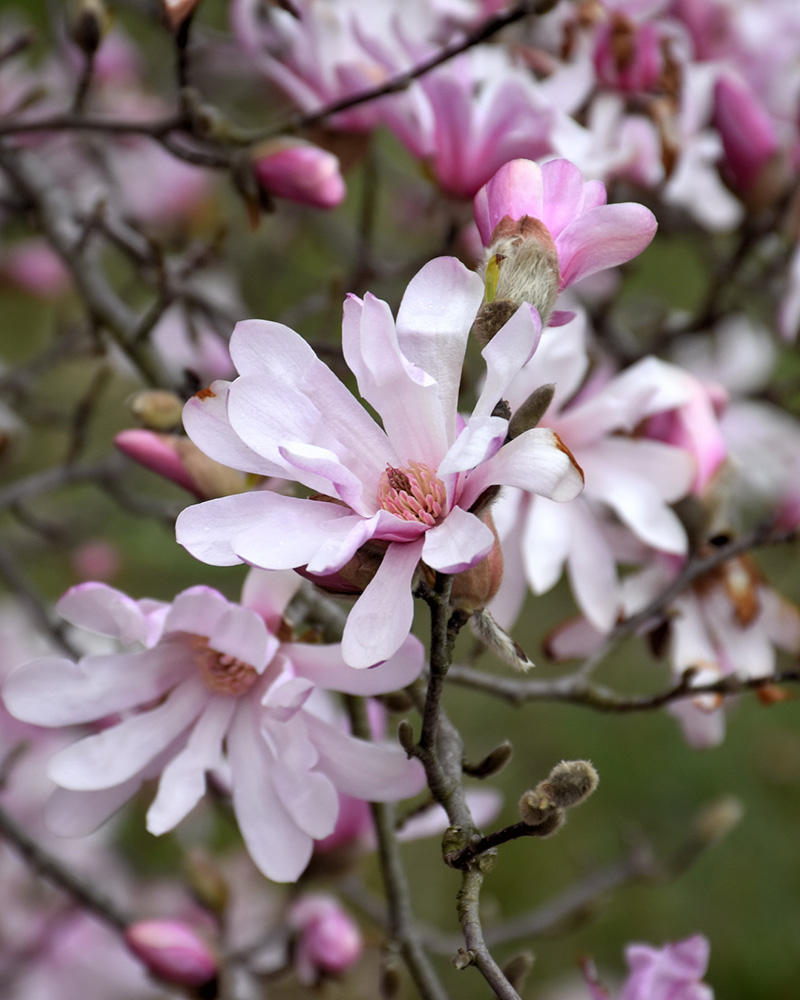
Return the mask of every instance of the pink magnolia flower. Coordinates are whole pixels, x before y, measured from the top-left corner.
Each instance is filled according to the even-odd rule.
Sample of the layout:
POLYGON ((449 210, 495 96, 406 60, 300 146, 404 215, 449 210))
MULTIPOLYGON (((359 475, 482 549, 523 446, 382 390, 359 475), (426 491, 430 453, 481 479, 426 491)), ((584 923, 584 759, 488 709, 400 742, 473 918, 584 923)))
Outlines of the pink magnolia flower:
MULTIPOLYGON (((704 936, 697 934, 675 944, 668 944, 659 949, 645 944, 634 943, 627 946, 625 953, 630 973, 622 988, 619 1000, 713 1000, 713 990, 699 980, 706 974, 710 949, 708 941, 704 936)), ((601 986, 593 975, 587 974, 586 978, 592 1000, 609 1000, 610 993, 601 986)))
MULTIPOLYGON (((644 250, 653 238, 657 225, 654 215, 642 205, 631 203, 607 205, 605 186, 599 181, 585 181, 579 169, 566 159, 548 161, 541 166, 528 160, 515 160, 505 164, 477 194, 474 203, 475 218, 484 244, 490 253, 508 254, 508 239, 520 240, 529 237, 540 244, 543 252, 555 257, 557 290, 562 290, 587 276, 630 260, 644 250), (530 235, 526 228, 533 226, 530 235)), ((501 283, 503 268, 508 268, 508 261, 501 261, 501 283)))
POLYGON ((311 857, 314 840, 331 834, 337 819, 339 791, 372 800, 398 799, 418 792, 425 780, 420 767, 397 748, 356 740, 324 718, 331 715, 323 688, 362 694, 382 693, 408 684, 422 669, 422 647, 410 636, 395 657, 376 670, 356 674, 343 663, 339 647, 282 642, 276 637, 283 611, 301 582, 294 573, 266 574, 254 572, 247 577, 241 605, 231 603, 215 590, 200 586, 181 592, 171 604, 148 600, 136 601, 103 584, 82 584, 68 591, 57 605, 60 613, 74 624, 117 640, 123 651, 84 657, 77 663, 54 656, 32 661, 13 673, 2 692, 8 710, 25 721, 54 728, 105 719, 104 728, 58 753, 50 762, 50 775, 59 787, 47 804, 50 826, 64 835, 80 835, 96 827, 136 792, 144 780, 158 776, 158 792, 147 814, 148 830, 157 835, 173 828, 203 797, 208 772, 231 791, 233 807, 249 853, 265 875, 277 881, 295 881, 311 857))
POLYGON ((534 351, 541 330, 538 315, 530 306, 521 307, 483 350, 487 379, 471 417, 463 423, 457 414, 457 396, 467 336, 483 297, 483 281, 453 258, 440 258, 426 265, 407 287, 395 322, 387 304, 370 295, 345 301, 343 332, 344 355, 357 380, 360 393, 382 418, 381 428, 299 335, 278 323, 252 320, 237 324, 230 346, 240 377, 231 383, 217 382, 191 399, 183 412, 187 432, 207 454, 247 471, 297 480, 316 495, 308 499, 260 492, 216 499, 184 510, 177 521, 177 538, 194 556, 217 566, 245 562, 265 568, 304 567, 304 572, 320 579, 340 571, 367 542, 378 543, 383 560, 349 614, 343 637, 343 658, 354 667, 368 667, 391 656, 407 638, 413 616, 412 582, 420 562, 442 573, 459 573, 480 563, 495 546, 495 534, 471 510, 490 485, 513 485, 562 501, 572 499, 582 489, 582 476, 551 430, 531 429, 506 444, 508 421, 492 413, 511 380, 534 351))
POLYGON ((771 118, 746 83, 730 74, 719 76, 714 89, 714 123, 721 136, 725 157, 725 165, 729 177, 735 189, 745 196, 750 196, 763 179, 766 168, 777 152, 779 145, 777 130, 771 118))
MULTIPOLYGON (((497 508, 498 529, 503 539, 507 578, 514 575, 514 561, 522 560, 525 577, 535 593, 544 593, 556 584, 566 566, 573 592, 583 612, 599 630, 611 629, 621 611, 623 599, 616 568, 620 532, 632 536, 632 544, 674 553, 686 553, 686 532, 669 505, 688 493, 695 475, 695 464, 689 451, 633 434, 645 419, 690 402, 692 378, 679 368, 650 356, 617 374, 585 381, 590 364, 586 348, 585 316, 582 312, 562 328, 546 330, 536 353, 513 382, 506 395, 513 411, 540 385, 555 383, 555 394, 539 425, 554 430, 585 473, 585 492, 569 505, 553 505, 546 497, 525 497, 515 491, 506 491, 497 508)), ((498 613, 501 623, 510 625, 524 595, 518 586, 516 594, 501 591, 501 602, 513 604, 498 613)))
POLYGON ((287 917, 287 922, 297 935, 295 951, 295 966, 299 981, 306 986, 318 981, 321 974, 335 974, 343 972, 358 961, 363 951, 364 942, 359 926, 334 897, 316 893, 299 897, 290 908, 287 917))

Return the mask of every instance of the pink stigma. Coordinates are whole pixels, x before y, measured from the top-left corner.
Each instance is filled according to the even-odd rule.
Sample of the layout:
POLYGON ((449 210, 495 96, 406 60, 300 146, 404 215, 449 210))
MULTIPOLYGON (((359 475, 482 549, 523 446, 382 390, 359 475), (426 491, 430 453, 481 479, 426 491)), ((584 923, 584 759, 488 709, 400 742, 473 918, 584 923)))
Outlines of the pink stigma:
POLYGON ((387 465, 379 480, 377 498, 381 508, 404 520, 416 520, 431 528, 435 524, 441 513, 446 501, 446 490, 444 484, 428 466, 422 463, 412 462, 406 467, 401 469, 387 465))

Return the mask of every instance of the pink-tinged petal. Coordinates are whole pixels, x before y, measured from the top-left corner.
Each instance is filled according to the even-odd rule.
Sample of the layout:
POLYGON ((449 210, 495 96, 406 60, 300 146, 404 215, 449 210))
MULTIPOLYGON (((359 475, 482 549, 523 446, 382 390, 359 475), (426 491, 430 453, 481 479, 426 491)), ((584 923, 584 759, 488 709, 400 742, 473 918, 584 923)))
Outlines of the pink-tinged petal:
POLYGON ((708 710, 699 706, 692 700, 687 699, 669 704, 665 710, 679 722, 684 739, 694 749, 709 749, 720 745, 724 741, 726 726, 724 709, 708 710))
POLYGON ((297 880, 311 858, 314 840, 298 827, 287 811, 274 787, 272 776, 275 762, 259 729, 256 714, 249 712, 238 719, 228 735, 228 749, 233 775, 233 803, 235 815, 249 854, 262 873, 274 881, 289 882, 297 880))
POLYGON ((622 612, 622 599, 613 552, 602 531, 601 523, 582 498, 577 498, 574 502, 557 508, 566 517, 569 524, 570 544, 567 566, 571 588, 579 606, 590 621, 601 631, 609 631, 616 623, 622 612))
POLYGON ((228 412, 230 382, 217 381, 188 400, 183 411, 183 424, 189 438, 209 457, 222 464, 245 472, 266 476, 283 476, 282 467, 278 462, 266 458, 258 451, 248 447, 231 427, 228 412))
POLYGON ((320 757, 318 768, 329 776, 338 790, 352 796, 370 801, 397 801, 417 794, 425 785, 424 771, 417 760, 408 760, 400 747, 367 742, 348 735, 307 713, 306 722, 310 736, 318 749, 320 757))
POLYGON ((424 648, 416 637, 410 635, 395 654, 384 662, 368 670, 356 671, 343 661, 339 645, 323 645, 295 643, 283 646, 283 651, 290 661, 297 674, 312 681, 318 687, 353 695, 371 696, 401 689, 412 683, 420 675, 424 662, 424 648))
POLYGON ((230 602, 216 590, 210 587, 200 585, 186 590, 177 595, 166 615, 164 623, 164 633, 183 632, 193 635, 208 636, 230 606, 230 602))
POLYGON ((525 364, 530 360, 539 343, 542 330, 541 320, 537 309, 524 302, 481 352, 487 367, 486 379, 479 399, 473 412, 473 416, 489 416, 500 399, 504 397, 509 386, 525 364))
POLYGON ((276 632, 286 608, 297 593, 302 583, 302 578, 292 571, 266 571, 258 569, 251 569, 246 578, 242 588, 241 601, 243 606, 256 612, 264 619, 271 634, 276 632))
POLYGON ((458 436, 439 465, 437 472, 440 477, 448 476, 455 473, 472 470, 497 452, 504 443, 508 430, 508 420, 498 417, 485 416, 470 418, 468 424, 458 436))
POLYGON ((538 164, 530 160, 518 159, 506 163, 476 195, 474 203, 475 217, 484 245, 488 246, 497 223, 506 215, 516 220, 526 215, 541 219, 543 215, 543 188, 542 171, 538 164))
POLYGON ((210 693, 200 680, 191 679, 180 683, 158 707, 131 717, 97 734, 85 738, 55 755, 50 762, 48 772, 51 779, 61 786, 75 790, 91 790, 107 788, 129 780, 145 768, 152 759, 191 725, 210 698, 210 693))
POLYGON ((243 561, 249 561, 264 568, 285 569, 303 565, 312 557, 324 540, 327 526, 338 519, 352 516, 347 509, 330 503, 307 500, 261 491, 216 499, 187 508, 179 516, 176 523, 176 540, 196 558, 212 565, 234 565, 243 561), (259 562, 258 553, 266 557, 267 562, 259 562), (246 542, 246 552, 240 542, 243 538, 246 542), (259 551, 250 555, 251 546, 259 551))
POLYGON ((586 478, 592 498, 601 500, 610 506, 624 523, 645 543, 666 552, 685 553, 687 544, 685 531, 676 514, 666 505, 686 495, 694 477, 694 462, 688 453, 659 443, 642 440, 631 441, 620 438, 608 438, 582 457, 586 478))
MULTIPOLYGON (((521 547, 523 554, 527 579, 534 593, 541 594, 546 592, 557 583, 561 576, 570 548, 570 519, 562 515, 560 506, 542 497, 531 497, 527 517, 525 521, 521 547)), ((574 502, 581 503, 583 499, 579 498, 574 502)))
POLYGON ((360 513, 367 514, 372 512, 374 501, 372 497, 366 497, 366 503, 362 502, 364 484, 356 475, 343 465, 337 456, 329 449, 300 442, 294 442, 278 447, 279 454, 285 462, 286 473, 300 482, 321 480, 331 485, 325 487, 327 491, 326 495, 337 497, 349 506, 360 513))
POLYGON ((355 668, 365 668, 383 662, 396 653, 409 634, 413 618, 413 599, 411 584, 423 548, 424 536, 412 542, 390 544, 375 575, 351 610, 343 633, 342 654, 346 663, 355 668))
MULTIPOLYGON (((442 257, 429 262, 412 279, 406 289, 398 311, 396 325, 398 343, 403 354, 410 362, 432 377, 438 386, 441 409, 446 419, 457 410, 458 395, 468 334, 483 299, 484 287, 480 276, 453 257, 442 257)), ((452 440, 453 428, 449 425, 448 432, 452 440)))
POLYGON ((605 637, 603 633, 594 628, 588 620, 582 617, 570 619, 556 626, 547 636, 544 643, 548 656, 557 662, 561 662, 571 659, 585 658, 599 648, 605 637))
POLYGON ((137 793, 144 780, 143 775, 137 775, 128 781, 107 789, 91 791, 78 791, 56 788, 45 804, 44 815, 47 827, 59 836, 72 838, 85 837, 97 830, 137 793))
POLYGON ((784 598, 769 587, 761 586, 758 591, 758 596, 761 607, 761 622, 771 641, 779 647, 793 654, 800 654, 800 608, 794 603, 784 598))
POLYGON ((495 537, 491 529, 473 514, 457 506, 452 509, 445 519, 425 534, 422 557, 426 564, 442 573, 459 573, 477 564, 490 552, 494 544, 495 537))
POLYGON ((166 642, 150 650, 85 657, 77 663, 63 658, 42 658, 21 666, 10 675, 3 688, 3 700, 8 711, 18 719, 38 725, 54 727, 87 722, 130 709, 161 697, 181 679, 191 674, 193 663, 189 649, 184 642, 166 642))
POLYGON ((282 674, 279 682, 271 684, 261 700, 263 707, 268 710, 270 718, 285 723, 292 719, 306 703, 314 690, 313 684, 305 678, 291 677, 291 664, 284 655, 280 654, 279 661, 283 663, 282 674))
POLYGON ((314 768, 318 761, 318 751, 306 732, 305 717, 298 716, 289 724, 267 725, 265 729, 274 745, 276 759, 272 774, 274 787, 284 807, 297 826, 314 839, 321 839, 330 835, 334 829, 339 808, 338 794, 330 779, 314 768))
POLYGON ((268 633, 265 622, 254 612, 237 605, 231 605, 220 619, 208 633, 208 644, 210 648, 252 666, 260 674, 270 662, 278 649, 279 642, 276 637, 268 633))
POLYGON ((160 777, 157 794, 147 813, 147 829, 152 834, 158 836, 175 827, 194 807, 206 792, 206 772, 219 768, 223 762, 223 741, 238 704, 238 699, 225 696, 216 696, 211 699, 195 724, 182 751, 167 764, 160 777))
MULTIPOLYGON (((328 367, 317 358, 312 348, 295 332, 278 323, 251 320, 237 324, 231 339, 231 353, 239 372, 261 374, 254 380, 256 384, 280 394, 283 387, 305 397, 308 404, 322 415, 321 425, 322 439, 310 438, 295 432, 306 422, 304 411, 299 414, 300 423, 293 428, 290 423, 288 435, 277 434, 279 444, 297 439, 328 447, 342 457, 342 450, 347 451, 347 466, 365 482, 380 474, 387 449, 386 436, 379 426, 328 367)), ((256 415, 251 446, 256 448, 265 431, 272 436, 270 426, 259 429, 256 415)), ((279 405, 270 411, 276 419, 281 417, 279 405)), ((264 390, 257 388, 252 407, 258 408, 258 393, 264 390)), ((270 401, 262 397, 261 404, 266 407, 270 401)), ((237 420, 231 421, 238 428, 237 420)))
POLYGON ((305 571, 312 575, 325 576, 342 568, 355 554, 358 549, 376 534, 382 519, 376 515, 368 519, 350 517, 331 522, 327 530, 327 534, 314 555, 306 564, 305 571))
POLYGON ((673 613, 671 632, 671 658, 677 671, 682 672, 691 667, 700 668, 705 664, 716 664, 718 656, 713 644, 710 639, 707 626, 699 603, 693 595, 682 595, 673 602, 673 613))
POLYGON ((656 231, 657 223, 652 213, 643 206, 631 203, 598 206, 578 218, 564 229, 556 241, 561 273, 560 290, 598 271, 624 263, 641 253, 650 243, 656 231))
POLYGON ((76 586, 67 591, 56 604, 56 610, 62 617, 73 624, 99 634, 113 637, 126 645, 136 642, 145 642, 147 635, 146 620, 137 603, 125 594, 103 583, 87 582, 76 586))
POLYGON ((545 428, 533 428, 503 446, 498 453, 470 474, 459 498, 459 504, 464 507, 470 507, 489 485, 515 486, 559 502, 569 501, 579 494, 583 488, 583 479, 579 470, 568 453, 559 446, 555 433, 545 428))
MULTIPOLYGON (((419 813, 414 813, 396 833, 398 841, 403 843, 422 838, 443 834, 450 824, 446 812, 442 806, 437 803, 419 813)), ((480 829, 493 821, 499 813, 503 803, 503 795, 493 788, 472 788, 465 791, 467 803, 476 826, 480 829)))
POLYGON ((565 159, 555 159, 542 165, 543 211, 541 218, 555 240, 569 224, 584 212, 584 197, 585 183, 582 172, 576 165, 565 159))
POLYGON ((358 308, 351 296, 345 305, 345 320, 356 314, 359 322, 347 321, 343 327, 343 342, 346 360, 358 373, 360 394, 380 413, 384 429, 402 466, 411 460, 422 461, 434 468, 446 449, 448 441, 448 420, 455 422, 455 408, 451 414, 444 412, 439 387, 431 376, 404 356, 399 345, 395 323, 388 304, 368 293, 358 308))

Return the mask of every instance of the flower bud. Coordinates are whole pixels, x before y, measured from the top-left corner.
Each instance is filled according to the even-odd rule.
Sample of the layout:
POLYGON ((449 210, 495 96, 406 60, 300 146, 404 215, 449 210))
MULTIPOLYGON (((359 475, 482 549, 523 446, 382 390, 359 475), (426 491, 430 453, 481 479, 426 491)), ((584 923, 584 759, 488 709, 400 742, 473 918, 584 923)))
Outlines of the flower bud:
POLYGON ((217 958, 210 947, 196 931, 183 923, 171 920, 149 920, 131 924, 126 930, 124 936, 129 948, 148 968, 155 975, 163 980, 185 986, 199 986, 215 978, 218 970, 217 958))
POLYGON ((545 414, 552 401, 555 391, 555 383, 549 383, 539 387, 531 393, 522 405, 514 412, 509 424, 507 438, 511 440, 528 430, 537 426, 545 414))
POLYGON ((145 429, 129 429, 118 433, 114 439, 115 446, 130 458, 147 468, 168 479, 202 499, 212 499, 242 492, 245 484, 242 474, 211 459, 203 453, 189 439, 174 435, 161 434, 145 429))
POLYGON ((614 12, 609 23, 600 29, 594 55, 595 68, 599 80, 610 87, 624 91, 644 91, 654 89, 661 80, 663 65, 662 49, 658 26, 652 21, 638 26, 632 19, 619 12, 614 12))
POLYGON ((357 924, 334 898, 319 894, 304 896, 292 906, 288 915, 288 922, 298 933, 296 956, 298 977, 303 984, 315 983, 321 973, 337 974, 344 971, 357 962, 363 952, 363 937, 357 924))
POLYGON ((135 394, 129 401, 129 407, 133 415, 147 428, 157 431, 166 431, 171 430, 179 426, 181 422, 183 403, 174 393, 164 390, 145 390, 135 394))
POLYGON ((504 741, 487 754, 480 762, 474 765, 464 765, 464 771, 473 777, 482 779, 494 775, 504 768, 513 755, 513 747, 509 741, 504 741))
POLYGON ((286 138, 266 141, 250 151, 254 173, 259 185, 267 195, 321 208, 333 208, 342 202, 346 194, 346 187, 340 171, 340 163, 335 155, 313 144, 299 140, 286 138))
POLYGON ((551 233, 541 220, 526 215, 516 221, 506 214, 495 226, 487 252, 486 271, 497 267, 497 274, 486 286, 495 288, 494 302, 508 301, 517 307, 526 301, 538 310, 544 328, 551 317, 558 292, 560 275, 557 250, 551 233))
POLYGON ((744 82, 722 75, 716 82, 714 90, 714 123, 721 137, 725 156, 725 171, 731 186, 749 202, 755 200, 757 208, 770 203, 780 192, 781 184, 776 185, 775 171, 770 169, 778 151, 778 138, 774 124, 767 112, 744 82))
POLYGON ((93 56, 109 26, 109 15, 102 0, 76 0, 71 9, 69 21, 69 32, 71 40, 85 53, 89 56, 93 56))
POLYGON ((171 29, 175 32, 193 12, 199 0, 162 0, 167 21, 171 29))
POLYGON ((480 520, 492 530, 495 540, 492 548, 487 556, 476 565, 454 576, 451 592, 450 601, 452 608, 471 613, 483 609, 496 594, 502 581, 503 571, 503 556, 498 536, 489 510, 485 510, 480 516, 480 520))

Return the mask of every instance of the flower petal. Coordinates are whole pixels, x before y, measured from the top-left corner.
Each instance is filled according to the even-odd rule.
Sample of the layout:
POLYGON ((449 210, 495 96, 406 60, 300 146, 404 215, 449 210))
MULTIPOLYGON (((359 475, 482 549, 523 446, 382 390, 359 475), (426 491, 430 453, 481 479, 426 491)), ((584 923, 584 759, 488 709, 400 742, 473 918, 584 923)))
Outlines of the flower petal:
POLYGON ((57 613, 73 624, 99 634, 113 637, 126 645, 136 642, 145 642, 147 635, 146 619, 137 602, 120 591, 99 582, 87 582, 70 588, 56 604, 57 613))
POLYGON ((371 667, 388 659, 398 650, 409 634, 413 618, 413 599, 411 584, 422 550, 424 540, 424 536, 412 542, 394 542, 389 545, 377 572, 351 610, 343 633, 342 656, 350 666, 358 668, 371 667))
POLYGON ((415 636, 409 635, 395 654, 384 662, 368 670, 355 670, 344 662, 339 645, 322 645, 302 643, 285 644, 281 650, 289 659, 298 675, 310 680, 319 687, 347 694, 368 696, 390 692, 406 687, 418 677, 422 669, 424 660, 424 648, 415 636))
POLYGON ((542 323, 537 309, 527 303, 523 303, 483 349, 481 353, 487 366, 486 379, 479 399, 473 412, 473 416, 489 416, 523 366, 530 360, 539 343, 542 330, 542 323))
POLYGON ((641 253, 649 244, 654 236, 657 225, 654 215, 644 206, 632 203, 603 205, 592 209, 570 223, 556 239, 556 243, 561 271, 560 290, 598 271, 624 263, 641 253))
POLYGON ((459 573, 475 565, 488 555, 494 545, 495 537, 491 529, 473 514, 457 506, 453 508, 444 520, 425 534, 422 555, 424 562, 432 568, 443 573, 459 573))

